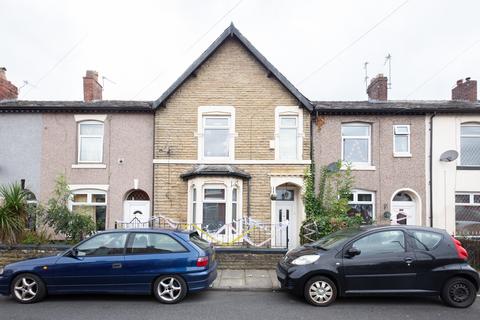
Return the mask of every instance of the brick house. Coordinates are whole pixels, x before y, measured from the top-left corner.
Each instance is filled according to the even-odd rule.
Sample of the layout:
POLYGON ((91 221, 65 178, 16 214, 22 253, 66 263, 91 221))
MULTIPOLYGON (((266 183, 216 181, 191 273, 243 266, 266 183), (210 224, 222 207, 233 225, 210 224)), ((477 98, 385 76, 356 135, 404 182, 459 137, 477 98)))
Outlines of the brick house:
MULTIPOLYGON (((231 229, 219 231, 219 227, 226 224, 235 226, 235 222, 247 217, 263 223, 276 223, 289 220, 288 238, 291 246, 298 244, 298 229, 305 216, 301 193, 304 172, 310 163, 310 116, 313 106, 276 68, 271 65, 232 24, 211 45, 154 104, 155 112, 154 171, 154 215, 161 215, 176 221, 201 224, 215 237, 229 239, 240 231, 231 229)), ((272 230, 272 245, 285 245, 288 237, 272 230)))

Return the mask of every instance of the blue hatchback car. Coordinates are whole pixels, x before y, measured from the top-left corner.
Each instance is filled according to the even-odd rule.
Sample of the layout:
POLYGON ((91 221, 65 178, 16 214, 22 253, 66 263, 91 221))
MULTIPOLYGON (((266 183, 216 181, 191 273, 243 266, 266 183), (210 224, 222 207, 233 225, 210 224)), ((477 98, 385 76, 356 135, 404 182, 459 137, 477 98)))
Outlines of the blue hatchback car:
POLYGON ((170 304, 179 303, 188 293, 208 288, 215 279, 217 274, 214 248, 196 233, 156 229, 133 229, 101 232, 87 239, 60 255, 22 261, 10 264, 0 269, 0 294, 10 295, 19 303, 33 303, 42 300, 47 294, 94 293, 153 294, 159 302, 170 304))

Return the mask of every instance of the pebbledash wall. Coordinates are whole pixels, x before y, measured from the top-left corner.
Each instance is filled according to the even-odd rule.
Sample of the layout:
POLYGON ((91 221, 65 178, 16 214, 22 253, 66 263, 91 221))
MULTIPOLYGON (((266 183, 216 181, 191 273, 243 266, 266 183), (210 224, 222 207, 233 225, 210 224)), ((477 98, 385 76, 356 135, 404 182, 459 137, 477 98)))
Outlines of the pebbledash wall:
POLYGON ((41 187, 40 198, 44 201, 49 198, 54 187, 56 177, 64 174, 72 192, 91 191, 106 191, 106 229, 114 228, 116 220, 124 220, 124 201, 127 194, 135 188, 146 192, 152 198, 152 173, 153 118, 151 113, 131 113, 98 113, 92 114, 76 113, 44 113, 43 118, 42 136, 41 187), (78 164, 78 122, 89 120, 104 122, 103 152, 103 161, 99 164, 78 164))
POLYGON ((369 166, 352 166, 352 175, 354 179, 353 189, 359 192, 373 193, 373 200, 374 222, 381 224, 390 224, 394 219, 392 209, 392 201, 395 195, 401 192, 406 192, 412 199, 415 204, 415 221, 407 221, 408 224, 427 225, 426 194, 426 162, 425 158, 426 148, 426 123, 424 115, 414 115, 402 116, 393 114, 381 115, 358 115, 319 115, 313 130, 314 150, 314 162, 316 166, 316 177, 320 177, 320 167, 342 159, 342 124, 362 123, 370 125, 370 144, 371 160, 369 166), (404 156, 395 156, 393 148, 393 131, 395 125, 408 125, 410 129, 410 155, 404 156), (384 212, 391 212, 391 218, 385 218, 384 212))
MULTIPOLYGON (((265 222, 271 222, 275 204, 270 198, 277 185, 288 183, 295 188, 298 205, 296 209, 296 220, 299 224, 304 218, 303 206, 300 193, 303 185, 303 174, 310 162, 310 114, 274 77, 270 77, 267 71, 236 38, 232 37, 224 42, 210 58, 195 71, 195 76, 189 78, 155 113, 155 145, 154 178, 155 194, 154 215, 163 215, 178 221, 191 220, 192 205, 190 204, 189 183, 180 177, 195 165, 210 162, 201 160, 198 150, 199 146, 199 106, 229 106, 234 112, 234 158, 219 163, 232 165, 248 173, 252 179, 241 184, 242 194, 241 212, 244 218, 249 214, 253 218, 265 222), (302 121, 301 129, 301 159, 289 161, 276 160, 275 152, 276 130, 276 109, 280 106, 290 106, 302 121), (250 193, 250 213, 248 213, 248 188, 250 193)), ((218 177, 208 177, 208 182, 212 183, 224 181, 218 177)))
POLYGON ((0 185, 18 182, 25 179, 25 187, 38 197, 41 188, 40 186, 41 170, 42 128, 43 119, 41 114, 36 114, 32 113, 26 114, 0 114, 0 185))

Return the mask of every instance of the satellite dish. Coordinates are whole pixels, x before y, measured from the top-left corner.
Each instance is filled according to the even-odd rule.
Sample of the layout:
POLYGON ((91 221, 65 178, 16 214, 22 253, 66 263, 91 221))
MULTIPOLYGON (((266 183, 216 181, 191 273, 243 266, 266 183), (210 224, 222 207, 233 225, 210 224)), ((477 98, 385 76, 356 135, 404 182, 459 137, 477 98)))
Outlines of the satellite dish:
POLYGON ((450 150, 443 152, 440 157, 440 161, 445 162, 451 162, 457 159, 459 155, 459 153, 455 150, 450 150))
POLYGON ((327 170, 332 173, 335 173, 339 171, 339 167, 337 162, 332 162, 334 163, 330 163, 327 167, 327 170))

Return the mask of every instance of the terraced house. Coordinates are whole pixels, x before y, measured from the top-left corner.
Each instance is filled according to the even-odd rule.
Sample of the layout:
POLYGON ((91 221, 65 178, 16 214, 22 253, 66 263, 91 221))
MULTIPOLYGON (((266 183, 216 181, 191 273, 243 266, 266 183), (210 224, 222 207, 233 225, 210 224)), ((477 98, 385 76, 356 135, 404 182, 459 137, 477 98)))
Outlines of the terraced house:
POLYGON ((306 218, 301 193, 304 172, 310 163, 310 116, 313 106, 232 24, 186 71, 154 104, 155 111, 154 208, 155 215, 162 215, 173 220, 204 225, 214 237, 230 241, 243 232, 236 223, 243 218, 250 218, 260 223, 277 223, 289 221, 288 232, 282 228, 272 230, 272 245, 285 246, 288 238, 293 246, 298 242, 299 225, 306 218))

